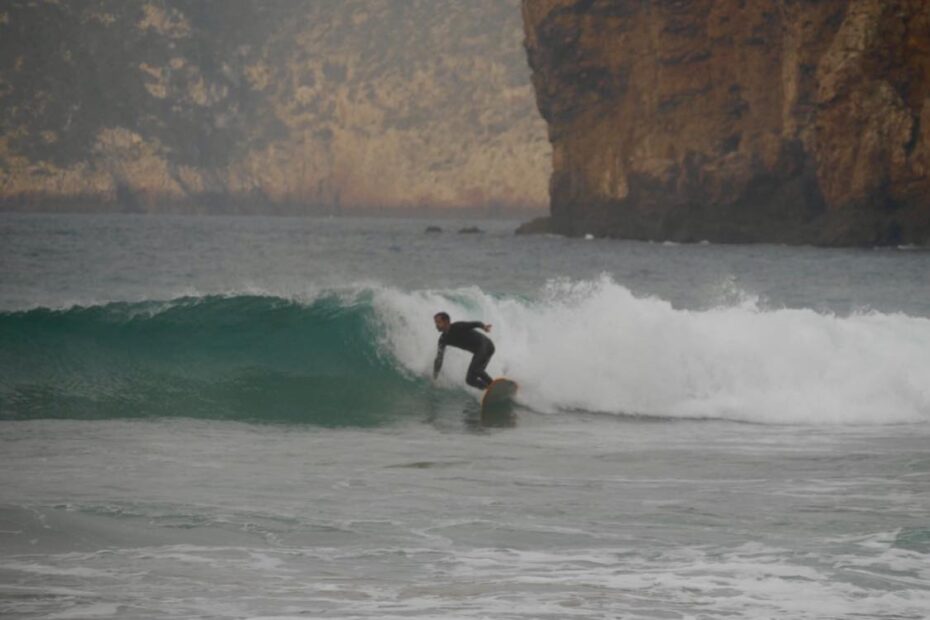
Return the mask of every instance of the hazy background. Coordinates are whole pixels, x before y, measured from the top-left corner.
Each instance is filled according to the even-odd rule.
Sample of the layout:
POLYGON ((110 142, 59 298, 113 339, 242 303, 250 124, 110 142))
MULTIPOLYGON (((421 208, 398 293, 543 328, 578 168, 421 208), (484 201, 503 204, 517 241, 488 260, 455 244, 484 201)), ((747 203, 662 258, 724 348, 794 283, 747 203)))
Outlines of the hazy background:
POLYGON ((300 213, 435 207, 478 208, 487 213, 517 209, 542 210, 547 206, 550 153, 545 126, 536 108, 523 43, 519 0, 337 0, 261 2, 254 0, 160 0, 151 2, 14 0, 0 6, 0 208, 20 210, 113 210, 139 212, 300 213))

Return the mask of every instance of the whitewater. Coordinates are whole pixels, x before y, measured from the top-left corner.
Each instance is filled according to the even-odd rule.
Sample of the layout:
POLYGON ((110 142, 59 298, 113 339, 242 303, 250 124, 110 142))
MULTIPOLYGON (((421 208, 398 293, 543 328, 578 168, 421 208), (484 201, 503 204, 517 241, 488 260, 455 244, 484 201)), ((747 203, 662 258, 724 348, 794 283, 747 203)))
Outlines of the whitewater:
MULTIPOLYGON (((760 423, 877 423, 930 421, 930 367, 927 362, 930 345, 930 319, 869 312, 843 317, 802 309, 762 310, 753 299, 732 306, 695 311, 676 309, 666 301, 652 297, 639 298, 604 276, 593 282, 551 282, 534 301, 496 297, 478 289, 410 294, 384 290, 375 295, 389 349, 408 372, 421 375, 428 368, 435 338, 427 320, 433 308, 450 308, 454 316, 479 316, 495 326, 500 352, 491 369, 522 379, 522 401, 539 412, 582 411, 678 418, 722 418, 760 423)), ((466 359, 461 357, 453 379, 463 376, 466 359)))
POLYGON ((930 253, 910 248, 861 250, 669 244, 512 235, 516 221, 483 220, 480 234, 458 234, 465 220, 2 215, 0 229, 0 614, 24 618, 403 618, 720 618, 924 618, 930 615, 930 456, 930 253), (479 393, 463 385, 469 355, 450 350, 438 382, 430 380, 437 339, 431 316, 442 309, 455 319, 490 322, 497 351, 488 372, 520 381, 516 416, 497 425, 478 415, 479 393))

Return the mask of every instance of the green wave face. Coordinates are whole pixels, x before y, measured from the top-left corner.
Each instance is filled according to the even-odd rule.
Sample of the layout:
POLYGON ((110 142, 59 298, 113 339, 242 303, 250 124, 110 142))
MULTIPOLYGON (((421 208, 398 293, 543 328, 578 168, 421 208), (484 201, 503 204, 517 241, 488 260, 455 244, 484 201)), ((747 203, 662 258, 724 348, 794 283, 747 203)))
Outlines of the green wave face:
POLYGON ((377 320, 369 298, 347 302, 333 295, 306 305, 278 298, 241 296, 178 299, 172 302, 119 303, 64 310, 37 309, 18 313, 0 313, 0 419, 74 418, 93 419, 175 416, 248 421, 303 422, 327 426, 373 426, 412 412, 425 391, 424 381, 405 376, 379 348, 377 320))

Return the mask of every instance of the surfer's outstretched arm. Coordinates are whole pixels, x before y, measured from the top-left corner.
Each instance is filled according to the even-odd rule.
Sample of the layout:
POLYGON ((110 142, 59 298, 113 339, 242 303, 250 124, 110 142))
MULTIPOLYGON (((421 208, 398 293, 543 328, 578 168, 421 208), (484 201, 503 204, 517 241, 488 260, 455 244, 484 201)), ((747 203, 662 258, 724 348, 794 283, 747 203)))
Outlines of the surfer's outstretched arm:
POLYGON ((486 332, 490 332, 492 325, 488 324, 478 321, 472 322, 461 322, 460 324, 464 327, 470 329, 480 329, 486 332))
POLYGON ((433 367, 433 377, 434 381, 437 378, 442 366, 445 348, 445 345, 439 344, 433 367))

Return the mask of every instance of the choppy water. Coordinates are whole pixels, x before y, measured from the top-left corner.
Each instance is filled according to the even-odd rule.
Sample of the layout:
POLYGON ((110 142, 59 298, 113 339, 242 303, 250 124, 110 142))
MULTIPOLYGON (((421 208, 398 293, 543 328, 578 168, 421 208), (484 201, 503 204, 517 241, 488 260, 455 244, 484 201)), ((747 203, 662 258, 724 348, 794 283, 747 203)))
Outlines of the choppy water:
POLYGON ((343 618, 927 618, 930 611, 930 253, 915 250, 830 250, 765 246, 690 246, 513 236, 514 222, 480 221, 481 235, 456 233, 473 222, 360 219, 186 218, 0 215, 0 614, 11 618, 223 618, 322 617, 343 618), (438 386, 428 379, 437 336, 430 317, 438 310, 492 324, 497 353, 488 370, 522 383, 517 418, 481 423, 475 393, 462 384, 468 357, 450 351, 438 386), (447 230, 437 235, 423 232, 437 222, 447 230))

